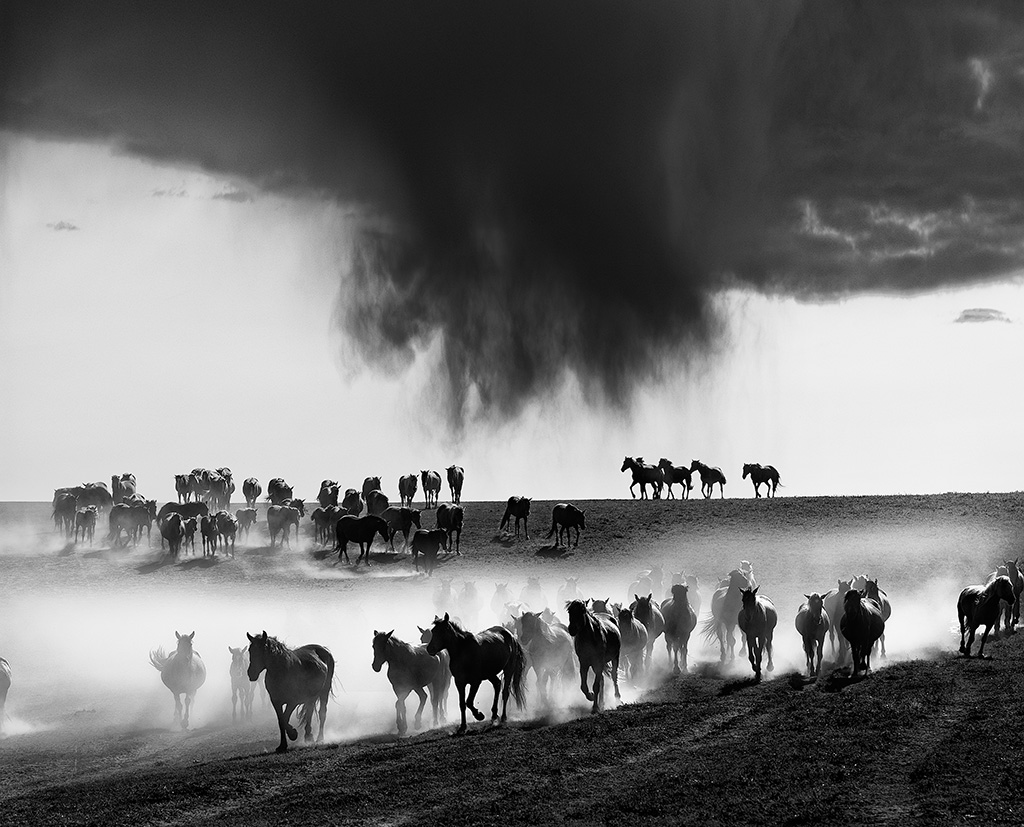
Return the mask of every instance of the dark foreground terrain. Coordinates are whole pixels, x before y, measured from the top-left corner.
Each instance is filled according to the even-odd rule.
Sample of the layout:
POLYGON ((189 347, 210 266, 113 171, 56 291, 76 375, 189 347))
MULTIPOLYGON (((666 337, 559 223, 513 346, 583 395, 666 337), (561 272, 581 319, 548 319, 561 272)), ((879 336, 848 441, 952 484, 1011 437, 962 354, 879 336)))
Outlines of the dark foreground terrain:
MULTIPOLYGON (((497 536, 499 504, 468 503, 463 557, 446 560, 431 582, 413 572, 407 555, 381 555, 358 576, 306 545, 272 552, 256 534, 232 559, 167 561, 154 549, 67 548, 48 533, 45 506, 3 506, 1 652, 14 668, 7 737, 0 741, 0 824, 545 824, 1024 823, 1021 791, 1024 636, 988 644, 989 661, 956 656, 955 593, 1021 550, 1022 495, 946 495, 938 496, 586 504, 589 524, 579 547, 565 554, 538 537, 550 504, 535 504, 534 540, 517 542, 497 536), (759 685, 750 681, 742 659, 721 670, 716 649, 693 641, 690 674, 675 679, 665 672, 662 645, 645 689, 623 691, 629 701, 591 718, 577 687, 570 685, 552 709, 527 708, 502 728, 478 724, 463 738, 452 738, 450 725, 400 740, 394 736, 393 698, 384 677, 369 670, 371 628, 393 628, 407 640, 433 617, 432 593, 441 576, 478 582, 485 608, 497 582, 510 582, 517 593, 528 575, 541 575, 551 598, 564 577, 579 576, 585 591, 622 600, 638 570, 655 563, 701 576, 707 612, 710 583, 746 558, 781 610, 774 676, 759 685), (258 699, 253 721, 235 725, 224 692, 222 645, 265 627, 298 643, 317 638, 339 654, 339 682, 329 715, 328 744, 275 755, 276 727, 258 699), (862 572, 879 578, 893 602, 888 661, 876 659, 873 674, 855 682, 828 663, 818 681, 805 680, 791 620, 804 592, 829 589, 837 577, 862 572), (147 648, 171 645, 174 630, 193 631, 210 673, 187 733, 171 727, 171 699, 146 661, 147 648)), ((484 608, 477 626, 495 622, 484 608)), ((458 715, 453 692, 448 718, 458 715)))

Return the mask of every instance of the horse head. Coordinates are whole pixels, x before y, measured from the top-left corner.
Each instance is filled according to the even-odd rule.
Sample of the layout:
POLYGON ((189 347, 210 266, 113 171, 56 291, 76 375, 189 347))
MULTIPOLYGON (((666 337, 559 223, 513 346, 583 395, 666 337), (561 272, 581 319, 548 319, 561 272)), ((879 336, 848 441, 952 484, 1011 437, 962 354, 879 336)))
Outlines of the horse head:
POLYGON ((742 605, 744 610, 752 609, 757 604, 757 594, 759 587, 755 587, 753 588, 746 588, 742 589, 742 605))
POLYGON ((191 659, 193 652, 193 642, 195 631, 188 635, 181 635, 176 631, 175 633, 177 641, 177 653, 191 659))
POLYGON ((441 651, 449 646, 454 639, 456 628, 447 611, 443 618, 436 618, 431 629, 431 636, 426 648, 427 654, 436 655, 441 651))
POLYGON ((685 601, 688 602, 688 586, 683 583, 672 584, 671 590, 672 598, 675 602, 681 602, 685 601))
POLYGON ((269 638, 266 631, 264 629, 261 635, 253 636, 246 632, 249 642, 250 661, 247 673, 248 678, 252 682, 256 681, 261 673, 267 666, 266 657, 269 638))
POLYGON ((820 616, 823 606, 823 597, 817 592, 804 595, 807 601, 807 607, 812 616, 820 616))
POLYGON ((625 456, 620 471, 620 472, 624 472, 629 468, 633 467, 635 461, 631 457, 625 456))
POLYGON ((566 602, 566 608, 569 618, 568 630, 570 634, 574 636, 579 633, 585 616, 588 612, 585 601, 577 599, 566 602))
POLYGON ((393 634, 394 630, 387 632, 381 632, 374 630, 373 634, 372 647, 374 655, 372 667, 375 672, 380 672, 383 664, 387 659, 387 644, 393 634))
POLYGON ((743 470, 742 479, 746 479, 748 475, 752 472, 753 468, 752 464, 747 463, 743 465, 743 470))

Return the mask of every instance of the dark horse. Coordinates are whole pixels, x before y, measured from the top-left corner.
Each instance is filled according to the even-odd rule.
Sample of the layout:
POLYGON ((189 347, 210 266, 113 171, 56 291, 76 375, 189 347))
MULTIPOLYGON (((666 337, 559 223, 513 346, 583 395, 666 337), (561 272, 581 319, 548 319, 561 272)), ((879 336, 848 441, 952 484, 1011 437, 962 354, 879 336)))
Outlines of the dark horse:
POLYGON ((604 675, 610 669, 616 699, 620 698, 618 683, 619 662, 621 647, 621 637, 615 621, 606 614, 596 614, 590 611, 582 600, 572 600, 567 605, 569 620, 568 631, 573 638, 580 669, 581 689, 586 698, 593 702, 592 715, 597 713, 603 700, 604 675), (594 672, 593 692, 587 687, 587 677, 590 670, 594 672))
POLYGON ((713 488, 716 483, 720 486, 721 497, 724 498, 724 486, 727 480, 720 468, 707 466, 699 460, 692 460, 690 469, 691 473, 695 471, 699 473, 701 480, 701 487, 702 493, 705 498, 710 498, 713 493, 713 488))
POLYGON ((688 499, 690 490, 692 490, 692 473, 687 467, 675 467, 668 458, 661 458, 658 465, 663 471, 669 499, 674 497, 672 486, 674 484, 680 484, 682 491, 681 498, 688 499))
POLYGON ((552 526, 545 538, 550 538, 555 534, 555 548, 559 546, 564 528, 566 546, 569 546, 569 530, 575 527, 575 546, 578 547, 580 528, 585 529, 585 512, 572 504, 560 503, 554 506, 552 512, 552 526))
POLYGON ((322 742, 327 710, 335 669, 334 657, 326 647, 316 644, 309 644, 292 650, 263 630, 261 635, 253 636, 248 634, 250 662, 247 673, 251 682, 257 681, 261 673, 266 670, 265 686, 278 720, 281 742, 275 751, 282 753, 287 751, 287 739, 296 740, 298 731, 288 723, 296 707, 302 706, 302 721, 304 725, 304 741, 312 741, 312 716, 318 703, 319 729, 316 741, 322 742))
POLYGON ((983 650, 990 631, 998 623, 1001 607, 1001 601, 1006 601, 1012 604, 1014 600, 1013 584, 1008 576, 1002 575, 990 581, 986 586, 975 585, 963 588, 958 600, 957 608, 961 634, 960 652, 967 657, 971 657, 971 651, 977 628, 982 625, 986 626, 978 653, 979 658, 984 658, 983 650), (969 635, 965 643, 964 637, 969 627, 969 635))
POLYGON ((463 629, 446 614, 443 618, 434 620, 426 653, 436 655, 446 649, 450 656, 450 668, 459 696, 461 723, 456 735, 464 734, 467 728, 466 713, 467 707, 479 722, 485 715, 473 706, 481 681, 488 680, 494 688, 491 720, 498 720, 498 701, 500 692, 503 701, 501 723, 507 721, 507 705, 510 692, 521 709, 525 704, 526 688, 524 682, 526 663, 524 650, 514 634, 500 625, 475 634, 463 629), (500 672, 504 677, 504 688, 499 677, 500 672))
POLYGON ((780 483, 780 476, 778 471, 771 465, 764 466, 754 463, 743 464, 743 478, 750 477, 754 486, 756 499, 761 497, 759 490, 760 484, 766 484, 768 498, 773 498, 780 483))
POLYGON ((365 557, 366 565, 370 565, 369 552, 375 536, 379 534, 385 543, 389 541, 390 531, 388 524, 382 517, 374 515, 368 515, 361 517, 355 517, 351 515, 344 515, 339 520, 336 527, 336 542, 335 549, 339 551, 339 563, 343 556, 348 563, 347 542, 355 542, 359 544, 360 550, 356 565, 365 557))
POLYGON ((394 630, 383 632, 374 630, 372 642, 373 656, 372 667, 375 672, 379 672, 384 664, 388 664, 387 676, 396 695, 396 723, 399 735, 404 735, 408 729, 405 704, 409 694, 415 692, 419 699, 419 705, 414 717, 415 728, 419 729, 428 694, 425 687, 429 689, 434 725, 446 717, 447 696, 451 678, 448 653, 442 652, 438 655, 427 654, 425 646, 414 646, 393 636, 394 630))
POLYGON ((870 654, 873 647, 884 631, 884 622, 880 608, 875 602, 864 597, 861 591, 849 589, 844 598, 844 610, 840 625, 841 634, 849 641, 853 663, 853 675, 860 671, 867 672, 870 668, 870 654))
POLYGON ((527 541, 529 539, 528 528, 528 518, 530 513, 531 499, 518 496, 513 496, 508 499, 505 512, 499 527, 499 531, 505 530, 514 516, 515 522, 514 526, 516 538, 520 533, 520 520, 522 520, 527 541))
POLYGON ((758 587, 742 590, 742 607, 738 615, 738 625, 746 638, 748 651, 748 658, 757 680, 761 679, 762 654, 766 649, 768 657, 767 671, 773 671, 773 635, 778 619, 777 612, 771 600, 765 596, 758 594, 758 587))
POLYGON ((641 493, 641 499, 647 499, 646 486, 651 485, 654 497, 659 499, 665 479, 664 471, 659 467, 645 464, 642 457, 635 458, 625 456, 619 472, 625 472, 628 468, 632 474, 632 481, 629 488, 632 498, 635 498, 634 487, 639 484, 641 493))

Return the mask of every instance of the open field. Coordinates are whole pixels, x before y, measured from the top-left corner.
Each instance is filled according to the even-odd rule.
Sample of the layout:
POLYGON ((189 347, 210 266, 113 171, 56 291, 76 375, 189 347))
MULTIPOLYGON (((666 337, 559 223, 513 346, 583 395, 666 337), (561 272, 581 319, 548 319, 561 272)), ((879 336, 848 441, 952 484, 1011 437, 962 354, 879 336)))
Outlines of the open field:
MULTIPOLYGON (((1020 768, 1024 753, 1016 728, 1024 707, 1024 651, 1018 638, 989 644, 990 662, 956 658, 955 596, 1024 546, 1024 494, 952 494, 934 496, 590 502, 579 548, 556 552, 546 539, 551 503, 534 502, 531 541, 496 536, 504 503, 467 503, 462 558, 447 557, 431 580, 414 573, 408 554, 379 554, 357 572, 316 551, 306 535, 290 549, 268 549, 264 525, 231 556, 170 562, 156 550, 69 546, 51 532, 48 504, 0 504, 0 653, 11 662, 15 677, 8 704, 8 734, 0 742, 0 810, 2 823, 213 824, 852 823, 1021 823, 1020 768), (476 581, 482 602, 477 617, 455 605, 472 628, 494 623, 488 604, 498 581, 517 595, 528 576, 541 576, 550 602, 566 577, 578 577, 584 593, 623 601, 637 572, 654 564, 700 577, 705 614, 713 583, 742 559, 751 560, 761 588, 779 607, 775 674, 759 686, 751 683, 745 658, 720 669, 717 650, 693 639, 690 675, 668 676, 663 644, 654 650, 658 669, 641 688, 624 685, 623 704, 595 717, 574 683, 549 710, 533 704, 500 729, 477 723, 464 739, 448 738, 449 726, 400 740, 394 734, 394 697, 384 676, 370 670, 372 629, 391 629, 408 641, 434 617, 434 590, 441 577, 476 581), (295 645, 317 640, 336 652, 339 678, 328 716, 329 744, 277 756, 273 714, 256 700, 254 721, 232 725, 226 649, 263 628, 295 645), (791 622, 804 593, 830 589, 838 577, 863 572, 879 579, 894 605, 886 639, 890 657, 867 679, 853 682, 827 668, 816 684, 797 677, 804 661, 791 622), (192 632, 209 671, 187 733, 171 728, 172 699, 147 661, 149 649, 172 646, 174 631, 192 632)), ((453 691, 448 719, 458 715, 453 691)))

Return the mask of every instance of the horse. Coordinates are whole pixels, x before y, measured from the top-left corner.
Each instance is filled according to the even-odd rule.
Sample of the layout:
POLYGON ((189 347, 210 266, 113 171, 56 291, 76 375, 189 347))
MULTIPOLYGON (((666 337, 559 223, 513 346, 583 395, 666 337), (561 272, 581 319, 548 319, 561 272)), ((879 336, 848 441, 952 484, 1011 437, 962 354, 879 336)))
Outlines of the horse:
POLYGON ((879 606, 872 600, 867 600, 859 590, 851 589, 845 593, 843 604, 844 608, 843 616, 840 622, 840 632, 849 641, 853 662, 853 675, 859 671, 868 672, 870 668, 870 656, 872 648, 884 631, 884 622, 879 606))
POLYGON ((363 499, 368 502, 368 496, 371 491, 381 491, 382 487, 381 478, 378 476, 371 476, 364 479, 361 490, 362 492, 363 499))
POLYGON ((637 593, 649 592, 652 593, 661 593, 663 587, 664 573, 663 566, 659 565, 652 565, 650 569, 643 571, 638 574, 637 579, 632 582, 627 590, 627 599, 631 596, 635 599, 637 593))
POLYGON ((137 485, 135 475, 130 473, 126 473, 119 476, 115 475, 111 477, 111 492, 114 503, 122 502, 127 498, 137 493, 137 485))
POLYGON ((388 632, 374 630, 372 642, 373 657, 372 669, 379 673, 384 663, 388 664, 387 675, 397 699, 395 704, 397 729, 400 736, 407 733, 406 700, 410 692, 415 692, 419 698, 419 706, 415 714, 414 725, 417 730, 421 728, 421 721, 428 694, 424 687, 429 689, 434 725, 446 719, 447 697, 452 677, 449 665, 449 655, 446 650, 434 655, 428 654, 425 646, 414 646, 393 636, 394 629, 388 632))
POLYGON ((288 723, 296 707, 302 706, 302 722, 304 726, 304 739, 307 743, 312 740, 312 718, 315 707, 319 717, 319 730, 316 741, 322 743, 329 697, 331 692, 335 669, 335 659, 327 648, 318 644, 308 644, 292 650, 264 630, 261 635, 254 636, 247 633, 250 661, 247 673, 250 682, 257 681, 261 673, 266 670, 265 686, 277 718, 280 732, 280 742, 275 752, 282 753, 287 751, 287 739, 296 740, 298 731, 288 723))
POLYGON ((155 518, 158 523, 170 513, 178 513, 187 519, 194 517, 208 516, 210 512, 209 506, 205 503, 200 501, 193 501, 181 504, 171 502, 165 503, 156 514, 155 518))
POLYGON ((452 587, 452 578, 442 577, 435 588, 433 594, 433 604, 438 616, 447 611, 455 611, 457 603, 455 592, 452 587))
MULTIPOLYGON (((884 591, 879 588, 877 578, 873 580, 866 579, 864 593, 866 598, 874 601, 879 608, 884 622, 888 622, 891 615, 891 608, 890 603, 884 591)), ((886 658, 885 645, 884 627, 879 639, 879 644, 881 648, 881 657, 886 658)))
POLYGON ((519 522, 522 520, 526 537, 529 541, 528 524, 528 518, 530 513, 531 499, 518 496, 513 496, 508 499, 506 508, 498 530, 501 531, 506 530, 513 516, 515 520, 514 527, 514 534, 517 538, 520 533, 519 522))
POLYGON ((90 505, 83 509, 77 510, 74 518, 75 528, 75 541, 77 544, 80 530, 83 540, 88 539, 91 546, 93 544, 98 513, 96 506, 90 505))
POLYGON ((682 572, 672 574, 672 582, 666 591, 666 598, 660 604, 663 611, 666 603, 672 598, 672 587, 681 584, 688 586, 688 602, 698 616, 700 615, 702 600, 699 589, 699 580, 697 576, 693 575, 686 575, 682 572))
POLYGON ((340 489, 339 482, 326 479, 322 481, 317 497, 317 500, 321 508, 325 509, 331 506, 337 506, 340 489))
POLYGON ((215 556, 218 539, 215 515, 209 515, 201 518, 200 523, 200 530, 203 546, 203 556, 215 556))
POLYGON ((461 496, 464 480, 465 472, 462 466, 453 465, 446 468, 448 482, 451 494, 453 504, 458 505, 461 503, 461 496))
POLYGON ((749 475, 753 484, 756 498, 760 498, 759 486, 766 483, 767 497, 774 498, 777 488, 780 484, 780 476, 778 471, 772 466, 764 466, 754 463, 743 464, 743 478, 746 479, 749 475))
POLYGON ((247 672, 249 665, 248 647, 234 647, 228 646, 232 659, 229 670, 231 684, 232 718, 233 722, 237 720, 237 704, 241 702, 241 713, 243 720, 252 718, 252 704, 256 685, 248 679, 247 672))
POLYGON ((847 646, 846 640, 839 632, 841 622, 844 610, 844 601, 846 593, 852 588, 852 579, 846 580, 839 579, 837 583, 837 588, 829 591, 823 597, 823 607, 830 620, 828 631, 832 653, 836 654, 838 649, 837 659, 840 664, 845 661, 847 646), (836 642, 838 638, 838 647, 836 642))
POLYGON ((426 648, 428 654, 435 655, 446 649, 450 656, 450 668, 459 697, 461 724, 455 735, 463 735, 467 730, 466 709, 470 710, 478 722, 485 716, 474 705, 476 694, 482 681, 488 680, 494 688, 494 697, 491 714, 492 722, 498 719, 498 699, 500 690, 503 703, 501 718, 503 724, 507 719, 507 706, 510 693, 519 708, 523 708, 526 700, 526 687, 523 679, 526 667, 525 652, 516 637, 504 627, 496 626, 476 634, 463 629, 446 614, 443 619, 435 620, 431 630, 431 638, 426 648), (499 672, 504 678, 504 687, 498 677, 499 672))
POLYGON ((583 600, 584 596, 578 586, 578 582, 579 578, 565 578, 565 583, 557 589, 557 593, 558 605, 564 606, 573 600, 583 600))
POLYGON ((551 528, 546 536, 546 540, 555 535, 555 548, 559 547, 563 530, 565 531, 566 547, 568 547, 569 529, 575 528, 575 547, 578 547, 580 529, 585 529, 585 512, 574 505, 565 503, 559 503, 553 507, 551 528))
POLYGON ((431 470, 421 470, 421 483, 425 498, 425 508, 428 509, 432 506, 436 507, 441 486, 441 478, 438 472, 431 470))
POLYGON ((687 672, 688 642, 691 634, 697 623, 697 613, 689 602, 687 585, 682 583, 671 586, 672 597, 663 602, 661 609, 663 617, 666 648, 675 675, 687 672), (680 652, 682 656, 682 670, 679 665, 680 652))
POLYGON ((768 597, 757 594, 759 587, 742 590, 742 607, 738 615, 737 622, 746 639, 749 660, 757 680, 761 680, 762 652, 767 649, 768 660, 767 672, 774 671, 772 642, 774 630, 777 624, 777 612, 773 603, 768 597))
POLYGON ((243 509, 236 509, 235 516, 240 530, 244 531, 247 538, 251 527, 257 522, 258 514, 256 507, 248 507, 243 509))
POLYGON ((688 468, 674 466, 671 461, 666 458, 660 458, 658 466, 663 472, 667 493, 669 498, 674 498, 672 487, 673 484, 680 484, 682 491, 681 497, 684 499, 689 499, 689 494, 692 489, 692 474, 688 468))
POLYGON ((360 516, 364 507, 364 501, 359 492, 355 489, 350 488, 346 490, 345 494, 341 502, 341 506, 345 512, 354 516, 360 516))
POLYGON ((525 611, 519 619, 521 631, 520 638, 528 657, 528 667, 533 669, 536 676, 538 693, 542 703, 546 700, 552 681, 560 674, 571 675, 575 670, 573 659, 573 639, 563 627, 549 624, 537 613, 525 611))
POLYGON ((184 518, 178 513, 171 513, 165 519, 159 526, 162 538, 168 541, 170 555, 175 558, 179 555, 180 549, 185 536, 184 518))
POLYGON ((193 554, 195 554, 194 540, 195 534, 198 529, 198 520, 194 517, 184 519, 184 534, 182 542, 183 548, 187 551, 190 547, 193 554))
POLYGON ((268 483, 267 494, 267 499, 274 505, 279 506, 283 505, 285 500, 290 500, 293 495, 293 488, 287 484, 283 478, 274 478, 268 483))
POLYGON ((701 480, 701 490, 705 499, 710 498, 713 494, 713 488, 716 483, 720 486, 720 490, 721 498, 724 498, 724 486, 727 481, 725 476, 721 469, 716 467, 710 467, 698 460, 692 460, 690 469, 691 475, 695 470, 699 473, 701 480))
POLYGON ((1007 634, 1015 634, 1014 626, 1019 620, 1019 612, 1020 594, 1024 584, 1024 580, 1018 567, 1017 559, 1006 561, 990 574, 986 582, 992 582, 997 576, 1007 576, 1013 584, 1015 597, 1013 601, 1006 601, 1003 610, 997 618, 993 632, 998 636, 1002 620, 1005 624, 1007 634))
POLYGON ((150 652, 150 663, 160 672, 162 681, 174 695, 175 701, 174 721, 179 722, 183 730, 188 729, 190 708, 198 689, 206 682, 206 668, 198 652, 193 650, 193 641, 195 634, 194 630, 190 635, 181 635, 176 632, 177 644, 175 654, 165 655, 162 648, 150 652), (183 693, 185 697, 183 716, 181 698, 183 693))
POLYGON ((184 474, 175 474, 174 476, 176 493, 179 503, 183 503, 188 502, 191 496, 191 489, 188 475, 184 474))
POLYGON ((648 647, 649 636, 646 627, 640 621, 635 618, 632 609, 625 608, 618 612, 617 621, 621 642, 621 657, 623 661, 624 671, 634 685, 642 674, 644 669, 645 653, 648 647))
POLYGON ((540 577, 528 576, 526 584, 521 591, 519 597, 520 602, 527 604, 527 606, 539 611, 547 607, 548 601, 541 584, 540 577))
POLYGON ((421 529, 420 510, 407 507, 399 507, 389 506, 380 516, 388 523, 390 536, 389 540, 392 550, 394 550, 394 538, 400 531, 404 538, 404 550, 409 547, 409 534, 413 526, 421 529))
POLYGON ((742 590, 752 587, 749 578, 741 570, 733 570, 729 576, 727 586, 719 587, 713 594, 711 604, 712 617, 704 622, 701 635, 709 642, 717 638, 720 645, 720 662, 726 662, 726 649, 728 645, 728 656, 731 661, 735 656, 735 631, 739 611, 742 607, 742 590))
POLYGON ((414 473, 400 477, 398 485, 401 505, 412 508, 415 495, 417 491, 418 481, 417 475, 414 473))
POLYGON ((413 535, 411 546, 415 570, 419 572, 419 564, 418 559, 419 555, 423 555, 424 561, 424 571, 430 577, 436 565, 437 556, 441 548, 443 548, 446 540, 446 533, 440 529, 429 530, 419 529, 413 535))
POLYGON ((574 646, 580 671, 581 689, 587 700, 593 701, 592 714, 599 712, 603 698, 604 676, 609 667, 616 700, 621 699, 618 684, 618 673, 622 642, 618 627, 609 615, 592 613, 583 601, 577 599, 569 602, 566 606, 569 618, 568 632, 574 639, 574 646), (593 691, 589 689, 587 683, 588 672, 592 670, 594 674, 593 691))
POLYGON ((813 677, 817 675, 820 669, 824 638, 831 626, 829 616, 824 608, 823 597, 816 592, 811 594, 805 594, 806 602, 800 606, 795 619, 795 626, 802 639, 803 647, 805 653, 808 677, 813 677), (817 655, 817 662, 815 665, 815 648, 817 655))
POLYGON ((635 499, 634 487, 639 484, 641 493, 641 499, 647 499, 646 486, 651 485, 655 498, 660 497, 660 493, 665 481, 664 472, 660 467, 644 464, 642 458, 634 458, 626 456, 619 472, 625 472, 628 468, 632 473, 632 481, 629 488, 631 497, 635 499))
POLYGON ((310 520, 313 525, 315 542, 326 544, 329 538, 329 520, 326 510, 322 507, 317 507, 312 512, 310 516, 310 520))
POLYGON ((5 709, 8 693, 12 683, 12 672, 9 662, 0 656, 0 733, 3 733, 6 718, 5 709))
POLYGON ((282 545, 286 544, 290 546, 290 526, 294 525, 298 536, 300 522, 300 513, 298 509, 292 506, 276 505, 271 505, 267 511, 268 528, 272 549, 275 544, 277 534, 283 531, 282 545))
POLYGON ((452 534, 455 534, 455 548, 456 554, 460 554, 460 544, 464 521, 464 513, 462 507, 457 505, 451 506, 443 504, 436 509, 436 528, 446 531, 446 547, 449 551, 452 546, 452 534))
POLYGON ((365 558, 366 566, 370 565, 369 553, 374 539, 377 534, 387 543, 389 539, 389 527, 386 521, 379 516, 370 514, 363 517, 356 517, 349 515, 342 516, 336 527, 336 543, 334 548, 339 551, 339 563, 343 555, 349 563, 347 548, 348 542, 354 542, 359 545, 360 553, 357 558, 356 565, 365 558))
POLYGON ((984 659, 983 650, 990 631, 998 625, 1002 601, 1013 603, 1013 583, 1008 576, 1000 575, 984 586, 974 585, 964 588, 958 597, 957 609, 961 635, 960 652, 970 658, 977 627, 985 625, 977 657, 984 659), (965 634, 969 627, 969 635, 965 643, 965 634))
POLYGON ((262 492, 262 487, 257 478, 251 477, 244 480, 242 489, 247 508, 255 508, 258 498, 262 492))
POLYGON ((226 551, 230 542, 231 554, 233 558, 235 555, 235 544, 238 528, 238 522, 234 515, 229 514, 227 511, 223 510, 216 513, 216 526, 219 537, 226 551))
POLYGON ((635 603, 630 607, 633 611, 634 617, 644 625, 647 631, 648 639, 646 650, 646 665, 649 669, 652 665, 653 651, 657 638, 663 634, 665 629, 665 619, 660 607, 652 600, 653 594, 649 593, 647 597, 641 597, 634 593, 635 603))
POLYGON ((380 516, 385 512, 390 505, 388 498, 383 492, 378 489, 367 492, 364 497, 366 503, 367 515, 380 516))

